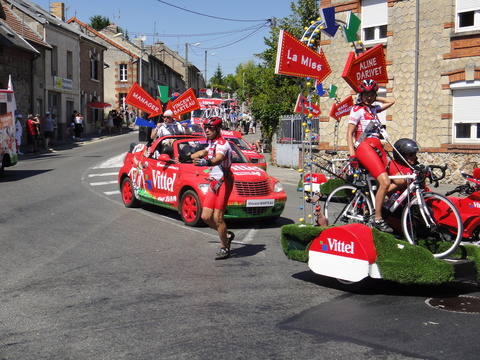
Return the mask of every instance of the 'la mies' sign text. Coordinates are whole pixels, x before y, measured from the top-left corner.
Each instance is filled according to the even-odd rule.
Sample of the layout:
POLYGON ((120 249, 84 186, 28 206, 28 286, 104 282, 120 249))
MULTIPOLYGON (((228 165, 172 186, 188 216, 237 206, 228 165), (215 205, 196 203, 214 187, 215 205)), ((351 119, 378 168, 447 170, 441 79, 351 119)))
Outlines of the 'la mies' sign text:
POLYGON ((275 72, 277 74, 301 77, 310 77, 322 81, 331 73, 331 69, 323 52, 321 51, 318 53, 313 50, 289 33, 284 30, 281 30, 279 40, 275 72))

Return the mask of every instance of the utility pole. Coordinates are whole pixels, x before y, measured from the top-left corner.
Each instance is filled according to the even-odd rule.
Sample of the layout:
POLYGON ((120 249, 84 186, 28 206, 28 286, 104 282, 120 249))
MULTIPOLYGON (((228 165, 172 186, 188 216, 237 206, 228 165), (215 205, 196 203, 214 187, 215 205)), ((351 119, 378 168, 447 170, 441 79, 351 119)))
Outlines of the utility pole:
POLYGON ((186 43, 185 46, 185 90, 187 90, 189 85, 188 76, 188 43, 186 43))

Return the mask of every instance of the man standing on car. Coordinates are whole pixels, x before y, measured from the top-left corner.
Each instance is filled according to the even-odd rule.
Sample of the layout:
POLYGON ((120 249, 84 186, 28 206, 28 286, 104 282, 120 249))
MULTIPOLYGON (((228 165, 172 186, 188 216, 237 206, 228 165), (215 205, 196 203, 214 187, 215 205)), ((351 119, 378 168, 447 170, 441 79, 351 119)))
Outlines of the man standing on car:
POLYGON ((234 236, 233 232, 227 231, 227 227, 224 219, 224 215, 228 200, 233 187, 233 176, 230 168, 232 161, 232 150, 229 143, 221 135, 222 123, 222 119, 218 117, 213 117, 204 121, 203 125, 206 136, 208 140, 208 147, 195 153, 190 156, 196 166, 210 166, 209 179, 210 185, 205 196, 201 218, 208 225, 213 229, 218 231, 221 243, 221 247, 215 258, 217 260, 226 259, 230 257, 230 246, 234 236))
POLYGON ((151 139, 155 140, 156 138, 166 136, 173 135, 186 134, 190 134, 190 129, 188 128, 186 123, 181 123, 174 121, 173 114, 172 110, 166 110, 163 115, 164 123, 158 123, 156 127, 151 134, 151 139))

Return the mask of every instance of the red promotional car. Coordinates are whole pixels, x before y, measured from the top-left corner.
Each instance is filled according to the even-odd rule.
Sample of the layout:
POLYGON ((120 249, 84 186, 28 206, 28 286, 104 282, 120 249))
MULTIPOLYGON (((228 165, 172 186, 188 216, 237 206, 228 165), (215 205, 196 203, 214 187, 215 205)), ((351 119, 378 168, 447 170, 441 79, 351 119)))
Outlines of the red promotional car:
POLYGON ((265 170, 267 169, 267 165, 265 157, 261 154, 254 150, 255 149, 254 145, 253 148, 242 136, 241 132, 236 131, 222 130, 222 137, 236 144, 240 149, 245 156, 255 165, 265 170))
MULTIPOLYGON (((178 135, 159 138, 149 147, 143 144, 132 144, 130 151, 126 154, 123 165, 118 174, 118 181, 125 206, 130 207, 138 206, 141 201, 178 211, 184 223, 190 226, 200 225, 203 199, 208 188, 208 167, 195 166, 191 160, 183 163, 177 163, 174 159, 185 159, 187 155, 191 154, 207 146, 206 139, 196 136, 178 135)), ((287 197, 280 182, 267 174, 264 170, 259 168, 248 161, 237 146, 231 144, 233 151, 233 163, 231 168, 234 175, 234 188, 229 199, 225 214, 225 219, 236 219, 275 220, 281 215, 284 209, 287 197)))

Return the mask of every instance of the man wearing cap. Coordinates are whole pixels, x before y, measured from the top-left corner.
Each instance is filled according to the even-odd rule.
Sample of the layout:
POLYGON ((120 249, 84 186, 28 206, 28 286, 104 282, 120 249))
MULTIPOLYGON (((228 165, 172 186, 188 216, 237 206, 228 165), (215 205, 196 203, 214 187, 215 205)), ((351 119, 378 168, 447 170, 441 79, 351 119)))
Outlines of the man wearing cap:
POLYGON ((151 134, 151 139, 157 139, 155 138, 171 135, 190 134, 190 129, 188 128, 186 123, 181 123, 174 121, 173 114, 172 110, 166 110, 163 115, 164 122, 162 123, 158 122, 156 127, 151 134))
POLYGON ((44 137, 45 143, 44 145, 46 149, 50 150, 50 144, 53 139, 54 129, 53 118, 52 120, 51 113, 47 111, 42 121, 42 126, 44 133, 44 137))

